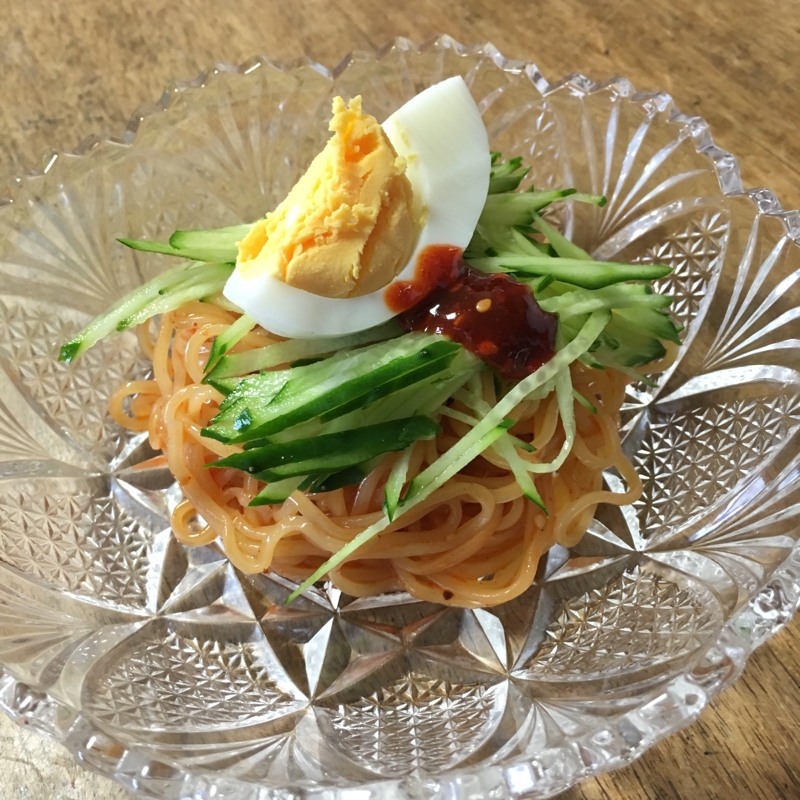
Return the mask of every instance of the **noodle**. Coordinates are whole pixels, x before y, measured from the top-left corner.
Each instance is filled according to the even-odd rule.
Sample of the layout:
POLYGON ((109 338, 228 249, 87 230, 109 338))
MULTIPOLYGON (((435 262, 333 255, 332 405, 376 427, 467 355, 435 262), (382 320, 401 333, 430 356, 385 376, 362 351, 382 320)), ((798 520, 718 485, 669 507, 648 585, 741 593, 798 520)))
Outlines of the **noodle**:
MULTIPOLYGON (((642 484, 621 448, 617 425, 628 379, 614 370, 592 370, 576 362, 571 368, 574 388, 596 406, 596 414, 575 403, 576 439, 568 458, 556 472, 536 474, 536 483, 550 514, 524 497, 505 461, 491 449, 376 536, 330 573, 330 580, 343 591, 357 597, 404 589, 420 599, 464 607, 491 606, 511 600, 526 590, 534 579, 541 556, 555 544, 573 547, 588 529, 598 503, 629 504, 641 496, 642 484), (629 489, 617 494, 602 488, 602 470, 615 467, 629 489)), ((186 499, 172 511, 172 530, 184 545, 205 545, 219 537, 231 562, 247 574, 271 570, 295 580, 305 579, 361 531, 381 518, 385 482, 398 454, 388 454, 360 484, 313 496, 297 492, 280 505, 247 507, 264 485, 242 472, 224 468, 206 469, 207 464, 239 449, 201 436, 223 398, 213 387, 201 383, 212 340, 236 320, 237 315, 210 303, 192 302, 163 317, 154 340, 144 327, 139 330, 140 343, 153 362, 153 378, 123 383, 110 398, 109 413, 117 423, 133 431, 148 431, 152 447, 161 450, 186 499)), ((565 439, 554 394, 539 401, 524 401, 514 410, 512 434, 531 442, 536 451, 521 455, 534 462, 550 462, 559 452, 565 439)), ((413 477, 434 461, 468 430, 467 423, 446 416, 440 421, 444 431, 434 439, 413 445, 408 475, 413 477)), ((256 327, 235 346, 234 352, 268 345, 278 340, 256 327)), ((485 402, 496 403, 494 379, 486 372, 480 383, 485 402)), ((451 408, 466 414, 473 413, 456 399, 451 408)))

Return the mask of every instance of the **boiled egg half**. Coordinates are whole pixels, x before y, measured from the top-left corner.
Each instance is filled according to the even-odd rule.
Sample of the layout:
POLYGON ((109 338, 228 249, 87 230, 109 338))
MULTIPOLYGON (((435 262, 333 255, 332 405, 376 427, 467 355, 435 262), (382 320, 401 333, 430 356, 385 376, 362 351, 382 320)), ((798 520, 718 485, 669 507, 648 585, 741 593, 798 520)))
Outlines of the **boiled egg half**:
POLYGON ((330 141, 276 210, 255 224, 240 245, 236 268, 227 282, 223 294, 270 332, 289 338, 317 338, 343 335, 383 324, 395 315, 385 298, 388 285, 414 279, 418 256, 431 244, 467 248, 488 194, 490 159, 487 134, 479 111, 462 77, 454 77, 436 84, 411 99, 380 126, 374 118, 362 112, 360 97, 345 105, 341 98, 334 99, 330 141))

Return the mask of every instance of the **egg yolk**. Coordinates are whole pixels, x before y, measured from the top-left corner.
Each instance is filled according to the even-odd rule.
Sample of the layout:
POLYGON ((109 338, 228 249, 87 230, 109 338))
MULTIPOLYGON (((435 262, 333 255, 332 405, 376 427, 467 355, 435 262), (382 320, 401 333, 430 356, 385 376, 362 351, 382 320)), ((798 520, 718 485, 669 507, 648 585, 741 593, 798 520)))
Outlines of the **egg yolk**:
POLYGON ((263 270, 292 286, 322 296, 334 298, 356 297, 376 291, 390 283, 406 265, 413 251, 418 229, 412 210, 413 193, 405 171, 405 160, 399 157, 375 118, 361 112, 361 97, 355 97, 347 107, 341 97, 333 100, 333 117, 329 127, 334 134, 281 204, 251 229, 239 246, 238 268, 244 277, 254 277, 263 270))

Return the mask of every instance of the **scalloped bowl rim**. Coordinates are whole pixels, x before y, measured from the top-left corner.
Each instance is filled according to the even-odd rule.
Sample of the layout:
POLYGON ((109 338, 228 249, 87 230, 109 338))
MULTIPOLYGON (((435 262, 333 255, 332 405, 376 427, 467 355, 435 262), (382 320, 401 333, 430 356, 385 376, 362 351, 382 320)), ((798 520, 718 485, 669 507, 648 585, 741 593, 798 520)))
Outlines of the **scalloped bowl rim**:
MULTIPOLYGON (((258 54, 238 66, 220 62, 189 80, 172 80, 156 103, 141 105, 129 119, 122 136, 93 134, 85 138, 73 150, 49 151, 40 162, 45 166, 26 170, 9 181, 7 195, 0 194, 0 209, 15 202, 19 191, 47 175, 59 160, 84 158, 103 147, 132 147, 142 121, 168 110, 183 92, 204 89, 222 74, 246 75, 264 67, 282 72, 312 70, 332 82, 353 63, 377 62, 396 48, 418 54, 439 46, 453 51, 459 56, 482 56, 491 60, 499 69, 514 74, 525 74, 544 98, 566 86, 584 96, 610 89, 636 103, 653 103, 659 111, 671 110, 667 122, 687 130, 698 153, 711 159, 721 191, 726 197, 747 197, 761 214, 780 219, 787 236, 800 246, 800 210, 785 209, 773 192, 765 188, 746 189, 742 184, 737 158, 716 145, 704 118, 679 112, 671 95, 663 91, 639 92, 629 80, 618 75, 597 83, 581 73, 572 73, 551 84, 532 61, 507 58, 490 41, 466 46, 447 34, 436 35, 419 44, 406 37, 395 37, 378 50, 352 50, 331 70, 305 55, 286 63, 258 54)), ((653 738, 634 743, 611 763, 586 764, 557 783, 542 782, 522 788, 515 775, 524 783, 532 779, 530 757, 499 764, 481 765, 447 771, 436 779, 385 779, 350 788, 354 791, 365 791, 364 800, 375 796, 370 790, 385 788, 395 797, 429 797, 462 796, 460 787, 465 781, 483 793, 502 787, 505 797, 550 797, 583 780, 631 763, 653 745, 692 723, 712 698, 739 678, 744 666, 735 667, 706 691, 702 699, 687 695, 686 705, 693 707, 684 717, 658 731, 653 738), (484 780, 470 781, 480 775, 490 777, 491 787, 484 780)), ((15 677, 0 663, 0 708, 13 720, 63 744, 82 766, 112 779, 143 796, 159 797, 133 778, 124 778, 116 771, 86 761, 79 750, 93 738, 92 724, 82 715, 44 692, 37 691, 15 677), (6 700, 13 696, 13 706, 6 700)), ((144 758, 150 766, 161 764, 167 772, 178 772, 175 798, 201 798, 220 781, 236 793, 230 797, 258 800, 298 800, 302 797, 334 798, 351 787, 322 787, 318 790, 258 787, 253 783, 184 768, 176 769, 102 735, 109 742, 124 748, 114 767, 126 759, 144 758)), ((789 591, 789 610, 748 643, 743 639, 735 622, 748 608, 747 603, 725 625, 716 644, 729 640, 744 651, 742 666, 757 647, 786 626, 800 606, 800 591, 789 591)), ((750 598, 750 603, 776 581, 783 585, 786 580, 800 588, 800 542, 750 598)), ((550 749, 541 755, 572 749, 579 759, 579 743, 550 749)), ((683 674, 662 687, 666 692, 683 674)), ((638 707, 618 718, 626 720, 638 707)))

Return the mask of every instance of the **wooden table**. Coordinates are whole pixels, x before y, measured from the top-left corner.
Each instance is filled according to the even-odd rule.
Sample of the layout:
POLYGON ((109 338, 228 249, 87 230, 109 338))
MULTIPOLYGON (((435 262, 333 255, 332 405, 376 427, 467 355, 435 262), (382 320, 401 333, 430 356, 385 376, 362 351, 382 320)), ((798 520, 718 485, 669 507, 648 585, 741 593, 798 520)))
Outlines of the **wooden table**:
MULTIPOLYGON (((134 108, 157 99, 163 86, 173 77, 188 78, 218 61, 238 63, 259 52, 287 60, 304 53, 331 67, 353 48, 376 49, 398 33, 420 41, 444 31, 463 42, 492 41, 505 55, 534 60, 551 80, 576 70, 598 79, 623 74, 642 89, 670 91, 683 110, 706 117, 719 144, 739 156, 745 185, 771 187, 787 207, 800 208, 800 3, 783 0, 652 0, 532 2, 528 0, 392 0, 238 0, 230 5, 213 0, 3 0, 0 23, 0 175, 11 175, 40 162, 46 151, 69 148, 93 132, 120 133, 134 108)), ((632 766, 582 785, 562 795, 565 800, 792 799, 800 796, 800 621, 761 648, 751 660, 741 681, 712 704, 692 727, 655 747, 632 766)), ((123 789, 76 766, 63 749, 17 728, 0 714, 0 797, 56 800, 130 797, 123 789)))

